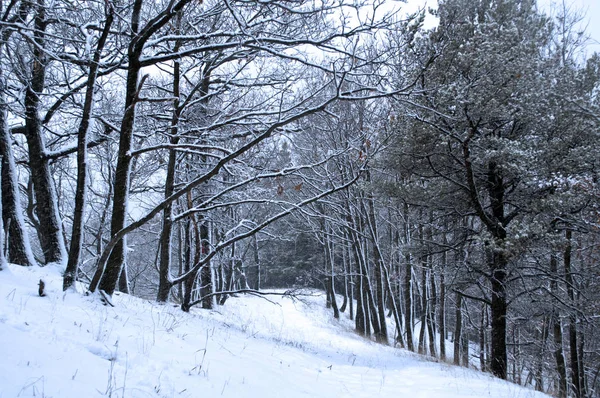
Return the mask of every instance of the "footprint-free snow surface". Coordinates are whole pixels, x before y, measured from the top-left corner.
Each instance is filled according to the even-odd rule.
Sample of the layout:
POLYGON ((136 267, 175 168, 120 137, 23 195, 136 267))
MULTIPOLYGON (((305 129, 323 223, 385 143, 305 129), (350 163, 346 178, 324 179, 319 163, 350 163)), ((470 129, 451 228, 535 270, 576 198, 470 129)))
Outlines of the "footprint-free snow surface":
POLYGON ((425 360, 402 349, 383 346, 366 340, 353 333, 352 324, 345 314, 338 322, 324 306, 324 298, 320 295, 294 300, 288 297, 269 296, 270 301, 254 296, 242 295, 227 300, 226 304, 213 311, 194 309, 188 315, 172 304, 164 305, 125 295, 114 295, 114 307, 103 306, 96 296, 87 297, 75 292, 63 293, 60 273, 55 267, 27 268, 10 265, 0 272, 0 398, 35 397, 52 398, 135 397, 325 397, 329 398, 342 397, 547 397, 542 394, 496 379, 480 372, 425 360), (37 288, 38 279, 45 279, 47 296, 39 298, 37 288))

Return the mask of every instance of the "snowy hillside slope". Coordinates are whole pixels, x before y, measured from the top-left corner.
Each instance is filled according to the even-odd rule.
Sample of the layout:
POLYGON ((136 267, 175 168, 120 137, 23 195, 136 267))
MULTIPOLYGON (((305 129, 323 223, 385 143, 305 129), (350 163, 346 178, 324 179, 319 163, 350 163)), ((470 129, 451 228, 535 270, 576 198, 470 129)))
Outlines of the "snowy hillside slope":
POLYGON ((274 304, 258 297, 244 296, 230 299, 216 311, 194 310, 188 315, 172 305, 161 305, 125 295, 114 296, 115 308, 103 306, 97 298, 62 292, 60 274, 56 268, 27 268, 10 266, 0 273, 0 398, 32 397, 61 398, 122 397, 126 398, 151 397, 442 397, 545 397, 545 395, 498 380, 479 372, 424 360, 406 351, 369 342, 353 333, 351 322, 346 319, 337 322, 323 306, 323 297, 309 297, 302 301, 279 297, 269 298, 274 304), (47 297, 38 297, 37 284, 41 277, 46 281, 47 297))

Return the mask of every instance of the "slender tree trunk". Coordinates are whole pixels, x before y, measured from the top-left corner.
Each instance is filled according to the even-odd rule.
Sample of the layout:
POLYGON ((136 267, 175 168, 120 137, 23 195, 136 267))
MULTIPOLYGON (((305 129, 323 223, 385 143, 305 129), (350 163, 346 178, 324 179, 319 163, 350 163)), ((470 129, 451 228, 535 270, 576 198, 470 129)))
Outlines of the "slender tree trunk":
MULTIPOLYGON (((446 310, 446 292, 445 275, 445 271, 447 260, 447 252, 444 250, 442 253, 442 261, 440 275, 440 283, 439 306, 438 323, 440 359, 442 361, 446 361, 446 318, 445 314, 446 310)), ((444 244, 447 245, 447 238, 444 231, 443 240, 444 244)))
POLYGON ((365 268, 364 272, 365 282, 362 287, 365 288, 365 295, 367 299, 367 303, 368 305, 371 324, 373 330, 373 334, 376 336, 381 333, 377 307, 373 293, 374 290, 368 274, 369 270, 365 268))
MULTIPOLYGON (((214 292, 213 273, 210 262, 200 268, 200 294, 202 298, 201 305, 203 309, 212 309, 213 307, 214 298, 210 295, 214 292)), ((207 220, 202 219, 199 227, 201 243, 200 244, 200 248, 202 256, 206 256, 210 250, 210 234, 207 220)))
POLYGON ((367 301, 365 295, 365 287, 363 286, 366 282, 363 272, 362 259, 360 249, 360 243, 355 233, 351 229, 350 234, 352 241, 353 252, 355 259, 357 277, 356 290, 357 307, 355 321, 355 327, 357 332, 361 335, 366 337, 370 336, 369 315, 369 311, 367 301))
POLYGON ((45 33, 47 23, 45 15, 46 6, 43 0, 37 0, 37 7, 34 22, 35 26, 34 37, 35 46, 33 52, 30 83, 27 87, 25 97, 25 133, 28 146, 29 164, 36 202, 36 212, 39 222, 39 229, 38 234, 44 257, 45 263, 60 262, 66 259, 66 250, 63 238, 62 228, 58 208, 57 197, 46 152, 40 115, 41 95, 45 87, 46 69, 47 63, 44 51, 45 33))
POLYGON ((586 397, 588 396, 587 392, 586 377, 584 359, 585 339, 585 335, 583 332, 579 333, 578 331, 578 356, 579 378, 579 385, 581 389, 581 397, 586 397))
POLYGON ((537 359, 537 365, 534 376, 535 382, 535 387, 536 391, 544 392, 544 379, 543 370, 546 353, 546 349, 549 332, 549 328, 551 320, 551 317, 545 316, 542 323, 542 328, 540 336, 540 347, 539 356, 537 359))
MULTIPOLYGON (((413 305, 412 298, 412 263, 410 253, 406 249, 405 256, 405 273, 403 286, 404 304, 404 311, 405 319, 404 323, 406 332, 407 349, 414 352, 413 325, 412 317, 413 313, 412 309, 413 305)), ((408 204, 404 204, 404 211, 405 221, 404 230, 404 237, 407 247, 410 241, 409 231, 409 213, 408 204)))
POLYGON ((342 244, 342 258, 343 280, 343 288, 344 286, 343 295, 343 302, 339 310, 343 313, 346 309, 348 304, 348 295, 349 297, 348 284, 349 273, 348 266, 348 261, 346 247, 348 245, 342 244))
MULTIPOLYGON (((352 267, 350 243, 345 243, 343 248, 345 255, 346 260, 345 269, 348 276, 348 282, 349 312, 349 316, 350 320, 354 320, 354 287, 355 283, 354 282, 355 278, 352 274, 352 267)), ((345 232, 346 241, 350 242, 349 233, 345 232)))
POLYGON ((422 255, 421 260, 421 298, 420 302, 421 308, 420 320, 421 326, 419 333, 418 348, 418 353, 422 354, 426 354, 425 341, 425 335, 427 327, 427 321, 428 303, 426 295, 427 293, 426 266, 426 261, 422 255))
POLYGON ((93 56, 93 61, 89 70, 84 104, 82 116, 78 132, 77 155, 77 175, 75 205, 70 247, 66 270, 63 279, 63 290, 66 290, 73 286, 77 279, 81 252, 84 228, 84 217, 87 194, 87 173, 88 169, 87 162, 87 151, 90 122, 93 113, 94 97, 94 93, 100 60, 114 17, 114 11, 111 3, 107 3, 107 11, 106 19, 102 33, 93 56))
POLYGON ((479 337, 479 345, 480 353, 479 351, 480 365, 480 370, 485 373, 486 370, 486 361, 485 356, 486 338, 487 318, 486 314, 487 312, 487 304, 482 303, 481 316, 480 322, 479 337))
MULTIPOLYGON (((563 339, 562 326, 558 310, 554 306, 552 316, 552 325, 555 348, 554 354, 558 376, 558 398, 567 398, 567 375, 563 344, 563 339)), ((554 295, 558 295, 558 284, 557 280, 558 276, 558 259, 553 253, 550 258, 550 271, 553 278, 550 284, 551 293, 554 295)))
MULTIPOLYGON (((4 228, 1 217, 0 219, 0 271, 2 271, 7 265, 6 256, 5 258, 4 241, 5 243, 4 234, 4 228)), ((2 210, 1 205, 1 200, 0 203, 0 215, 2 210)), ((2 193, 1 190, 1 186, 0 188, 0 197, 2 193)))
MULTIPOLYGON (((184 246, 183 273, 189 272, 193 266, 192 261, 193 233, 191 220, 188 218, 185 223, 184 240, 184 246)), ((182 294, 181 309, 185 312, 189 312, 192 294, 193 285, 197 275, 195 274, 187 278, 179 285, 182 287, 182 294)))
POLYGON ((456 302, 455 309, 455 327, 453 335, 454 353, 453 362, 456 366, 461 364, 461 355, 462 329, 462 295, 457 292, 455 298, 456 302))
MULTIPOLYGON (((427 316, 427 326, 429 345, 429 352, 432 357, 436 357, 436 344, 435 340, 436 336, 436 321, 437 291, 434 268, 434 255, 430 254, 428 249, 427 263, 428 283, 425 289, 425 295, 427 299, 428 305, 427 304, 428 311, 426 312, 427 316)), ((433 242, 433 235, 432 228, 428 227, 426 231, 426 237, 429 242, 433 242)), ((429 225, 432 225, 434 221, 432 211, 429 218, 429 225)))
POLYGON ((254 249, 254 260, 256 268, 256 290, 260 290, 261 288, 261 266, 259 252, 258 241, 256 233, 252 238, 253 239, 254 249))
MULTIPOLYGON (((389 344, 388 339, 385 304, 385 298, 386 294, 384 288, 383 281, 383 277, 385 273, 383 269, 385 266, 383 256, 379 248, 379 240, 375 216, 374 201, 372 194, 371 193, 367 199, 368 205, 368 217, 367 221, 371 237, 373 254, 373 258, 375 265, 374 275, 375 281, 376 294, 377 310, 379 326, 378 332, 375 336, 377 342, 385 344, 389 344)), ((370 174, 368 174, 368 178, 370 181, 370 174)))
MULTIPOLYGON (((118 157, 114 185, 113 211, 111 221, 111 236, 116 235, 125 225, 128 203, 130 180, 130 172, 132 159, 131 154, 134 124, 136 115, 135 111, 139 87, 139 78, 141 67, 139 60, 142 43, 135 42, 136 45, 130 44, 128 51, 128 63, 126 87, 125 107, 121 124, 118 157)), ((114 245, 104 269, 99 266, 93 281, 89 290, 94 291, 96 287, 94 281, 100 277, 98 288, 111 296, 114 292, 124 264, 126 260, 126 239, 125 237, 114 245)), ((134 36, 138 33, 141 9, 143 0, 135 0, 133 5, 131 30, 134 36)))
POLYGON ((429 298, 430 302, 428 306, 429 309, 428 314, 428 321, 429 349, 431 357, 436 357, 436 345, 435 341, 436 335, 435 319, 436 303, 437 302, 435 277, 430 258, 429 285, 429 298))
MULTIPOLYGON (((170 278, 171 254, 172 233, 173 225, 172 217, 173 209, 173 204, 168 204, 163 211, 163 222, 160 239, 160 246, 161 248, 159 266, 159 284, 157 296, 157 302, 167 302, 172 286, 170 278)), ((172 90, 174 99, 173 110, 170 129, 170 143, 174 145, 178 144, 180 139, 178 135, 179 131, 179 120, 181 111, 180 106, 180 64, 179 60, 175 60, 173 66, 173 77, 172 90)), ((177 155, 176 151, 171 149, 169 153, 166 178, 165 179, 164 197, 167 198, 171 196, 174 191, 177 155)), ((177 21, 177 31, 180 35, 181 16, 180 12, 177 21)), ((176 40, 173 51, 178 52, 180 45, 180 40, 176 40)))
POLYGON ((324 226, 325 230, 324 243, 325 241, 325 250, 326 260, 329 265, 329 275, 327 279, 326 279, 328 295, 329 295, 331 307, 332 307, 335 319, 339 319, 340 315, 335 294, 335 265, 333 251, 330 245, 330 239, 326 230, 326 226, 324 226))
MULTIPOLYGON (((571 383, 573 395, 578 398, 583 398, 582 393, 582 387, 580 383, 581 379, 579 365, 579 352, 577 326, 577 315, 572 312, 569 316, 569 338, 571 379, 571 383)), ((567 294, 572 306, 576 308, 575 296, 574 279, 572 273, 572 231, 568 229, 565 233, 566 245, 563 256, 565 277, 567 288, 567 294)))
POLYGON ((558 315, 555 313, 552 319, 553 325, 553 331, 555 347, 554 355, 556 363, 558 376, 558 398, 567 398, 567 376, 565 360, 563 348, 563 340, 562 327, 560 319, 558 315))

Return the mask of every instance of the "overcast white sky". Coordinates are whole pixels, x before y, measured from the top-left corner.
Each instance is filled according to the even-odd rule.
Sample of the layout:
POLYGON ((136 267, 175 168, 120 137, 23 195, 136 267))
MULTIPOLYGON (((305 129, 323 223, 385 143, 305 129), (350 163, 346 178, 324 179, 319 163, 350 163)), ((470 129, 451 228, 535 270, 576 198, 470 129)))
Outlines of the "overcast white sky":
MULTIPOLYGON (((586 17, 583 25, 587 27, 586 31, 592 38, 588 47, 588 51, 590 54, 595 51, 600 53, 600 0, 564 0, 567 5, 586 13, 586 17)), ((409 5, 403 6, 407 9, 415 9, 426 4, 433 7, 437 6, 437 0, 408 0, 409 5)), ((563 0, 538 0, 538 3, 543 10, 548 10, 545 12, 551 13, 551 7, 562 6, 563 0)))
MULTIPOLYGON (((592 53, 593 51, 600 52, 600 0, 564 0, 565 4, 568 6, 570 5, 573 9, 580 10, 586 14, 584 25, 586 27, 586 31, 591 37, 591 41, 589 45, 589 52, 592 53)), ((563 0, 538 0, 538 1, 541 6, 550 8, 558 6, 562 6, 563 0)))

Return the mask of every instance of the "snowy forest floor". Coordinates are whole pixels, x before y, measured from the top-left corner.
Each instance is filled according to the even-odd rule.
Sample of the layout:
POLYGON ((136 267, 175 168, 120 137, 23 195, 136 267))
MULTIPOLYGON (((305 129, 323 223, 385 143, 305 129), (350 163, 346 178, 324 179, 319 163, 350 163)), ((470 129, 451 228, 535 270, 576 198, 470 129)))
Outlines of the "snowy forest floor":
POLYGON ((88 297, 72 292, 65 294, 61 291, 62 280, 56 267, 28 268, 10 266, 0 272, 0 398, 35 397, 49 398, 136 397, 358 397, 547 397, 542 394, 493 378, 484 373, 426 360, 404 350, 379 345, 361 338, 352 331, 352 323, 344 313, 338 322, 324 306, 324 296, 303 297, 301 301, 285 297, 269 297, 270 302, 259 297, 244 295, 230 299, 215 311, 195 309, 188 315, 172 304, 162 305, 125 295, 114 296, 115 308, 103 306, 96 297, 88 297), (37 285, 40 278, 45 280, 47 297, 38 297, 37 285))

